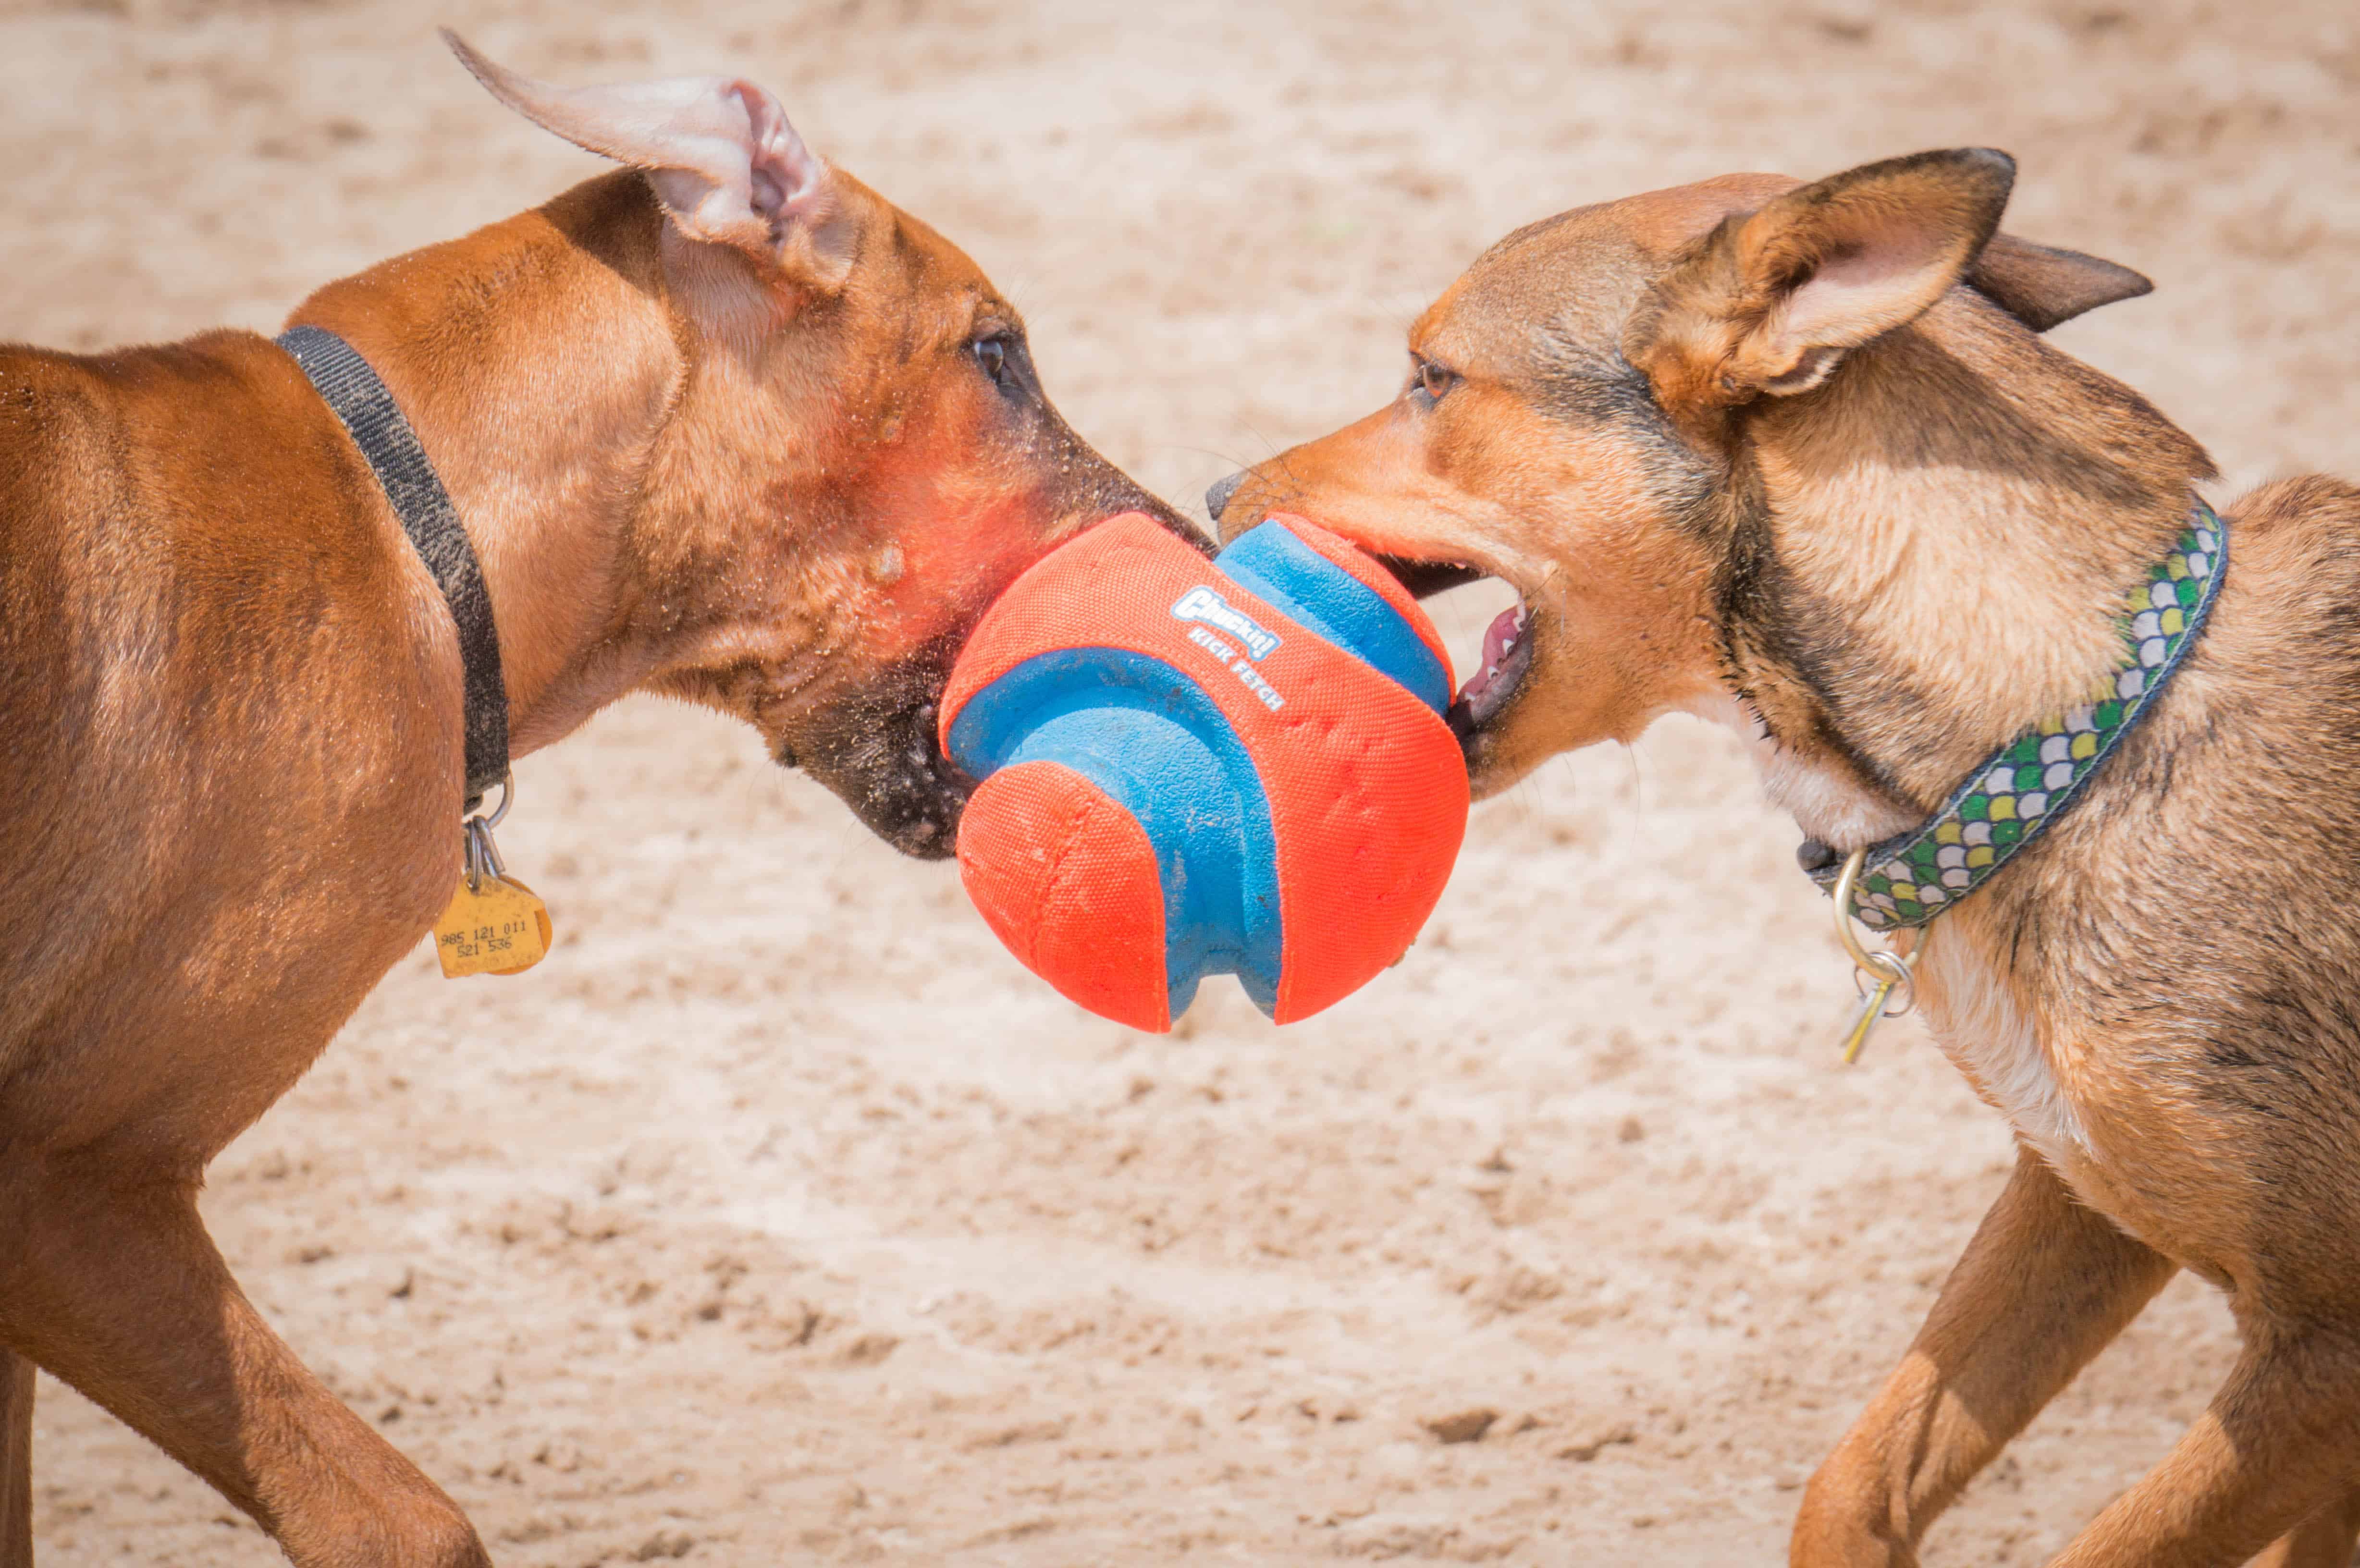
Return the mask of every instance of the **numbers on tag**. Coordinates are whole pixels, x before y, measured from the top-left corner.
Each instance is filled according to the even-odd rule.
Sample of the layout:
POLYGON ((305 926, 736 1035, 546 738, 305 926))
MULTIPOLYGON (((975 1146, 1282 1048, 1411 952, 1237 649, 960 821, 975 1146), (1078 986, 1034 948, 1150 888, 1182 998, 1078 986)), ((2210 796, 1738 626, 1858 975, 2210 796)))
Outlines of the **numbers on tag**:
POLYGON ((482 974, 514 975, 532 966, 547 955, 554 935, 545 903, 525 885, 510 877, 485 876, 472 888, 464 874, 451 902, 433 928, 437 954, 446 979, 482 974))

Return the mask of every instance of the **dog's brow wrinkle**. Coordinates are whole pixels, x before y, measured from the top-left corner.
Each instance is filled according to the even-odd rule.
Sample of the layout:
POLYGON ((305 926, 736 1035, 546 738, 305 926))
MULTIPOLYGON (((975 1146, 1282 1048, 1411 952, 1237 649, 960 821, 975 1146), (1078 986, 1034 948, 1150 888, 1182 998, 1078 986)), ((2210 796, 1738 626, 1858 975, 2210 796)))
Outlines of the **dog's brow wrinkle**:
POLYGON ((1633 418, 1653 422, 1662 419, 1645 378, 1614 349, 1600 349, 1577 339, 1560 326, 1547 324, 1535 328, 1532 335, 1540 387, 1546 396, 1545 409, 1561 417, 1601 420, 1633 418))
POLYGON ((1646 377, 1614 347, 1600 348, 1577 338, 1560 323, 1546 323, 1533 329, 1532 343, 1538 373, 1533 386, 1534 403, 1543 413, 1569 424, 1609 427, 1641 448, 1651 497, 1674 519, 1694 519, 1709 504, 1714 486, 1714 468, 1680 437, 1657 402, 1646 377))

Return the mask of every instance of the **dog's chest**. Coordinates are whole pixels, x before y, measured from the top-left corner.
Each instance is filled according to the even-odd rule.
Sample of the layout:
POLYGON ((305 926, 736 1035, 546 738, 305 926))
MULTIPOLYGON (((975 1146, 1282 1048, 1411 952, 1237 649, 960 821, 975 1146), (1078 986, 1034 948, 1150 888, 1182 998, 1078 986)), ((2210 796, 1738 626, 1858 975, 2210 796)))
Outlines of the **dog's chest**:
MULTIPOLYGON (((1920 965, 1919 991, 1925 1016, 1939 1046, 1983 1099, 2006 1118, 2014 1131, 2070 1181, 2092 1172, 2099 1159, 2083 1119, 2060 1082, 2035 1017, 1969 930, 1957 929, 1969 916, 1957 913, 1945 921, 1920 965)), ((1695 715, 1731 728, 1744 740, 1771 802, 1789 812, 1806 833, 1825 843, 1879 841, 1913 824, 1892 805, 1874 800, 1837 769, 1782 748, 1734 696, 1716 692, 1686 706, 1695 715)))
POLYGON ((2084 1124, 2058 1077, 2035 1018, 2003 975, 1971 940, 1942 940, 1943 933, 1933 938, 1920 967, 1928 1021, 1937 1043, 1983 1100, 2006 1118, 2015 1131, 2061 1172, 2090 1162, 2094 1153, 2084 1124))

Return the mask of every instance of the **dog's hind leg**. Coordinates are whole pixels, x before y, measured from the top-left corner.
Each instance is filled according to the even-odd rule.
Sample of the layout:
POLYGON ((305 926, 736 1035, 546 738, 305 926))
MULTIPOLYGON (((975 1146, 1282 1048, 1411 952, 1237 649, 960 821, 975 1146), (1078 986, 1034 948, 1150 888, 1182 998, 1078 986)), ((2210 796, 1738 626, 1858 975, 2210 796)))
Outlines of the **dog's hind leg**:
POLYGON ((192 1188, 172 1184, 109 1191, 82 1174, 79 1181, 0 1171, 25 1224, 9 1257, 0 1258, 0 1337, 150 1439, 261 1523, 299 1568, 489 1568, 489 1556, 454 1503, 322 1386, 266 1325, 241 1292, 201 1225, 192 1188))
POLYGON ((2208 1410, 2158 1466, 2116 1499, 2052 1563, 2052 1568, 2233 1568, 2291 1531, 2300 1547, 2318 1510, 2342 1502, 2360 1475, 2360 1339, 2344 1330, 2248 1320, 2247 1348, 2208 1410))
POLYGON ((2322 1508, 2255 1558, 2249 1568, 2353 1568, 2356 1552, 2360 1552, 2360 1491, 2355 1491, 2322 1508))
POLYGON ((1789 1549, 1794 1568, 1909 1568, 1924 1531, 1974 1475, 2169 1280, 2176 1266, 2077 1202, 2044 1160, 2027 1149, 1949 1279, 1907 1357, 1808 1486, 1789 1549))
POLYGON ((31 1511, 31 1445, 36 1369, 32 1362, 0 1347, 0 1568, 30 1568, 32 1562, 31 1511))

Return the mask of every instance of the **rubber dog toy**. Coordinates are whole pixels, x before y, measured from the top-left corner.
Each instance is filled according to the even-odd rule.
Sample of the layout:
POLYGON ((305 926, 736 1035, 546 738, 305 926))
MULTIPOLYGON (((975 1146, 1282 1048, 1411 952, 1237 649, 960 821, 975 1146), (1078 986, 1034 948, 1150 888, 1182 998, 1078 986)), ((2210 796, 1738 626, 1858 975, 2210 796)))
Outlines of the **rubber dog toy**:
POLYGON ((1168 1030, 1208 974, 1232 973, 1263 1012, 1283 1025, 1313 1015, 1356 990, 1404 953, 1438 899, 1463 838, 1470 792, 1459 745, 1441 717, 1454 688, 1448 655, 1421 608, 1379 562, 1304 519, 1275 517, 1240 537, 1211 561, 1152 520, 1133 513, 1097 525, 1035 564, 987 611, 953 670, 939 718, 945 753, 980 783, 966 808, 957 844, 965 887, 992 930, 1022 962, 1081 1007, 1141 1029, 1168 1030))

